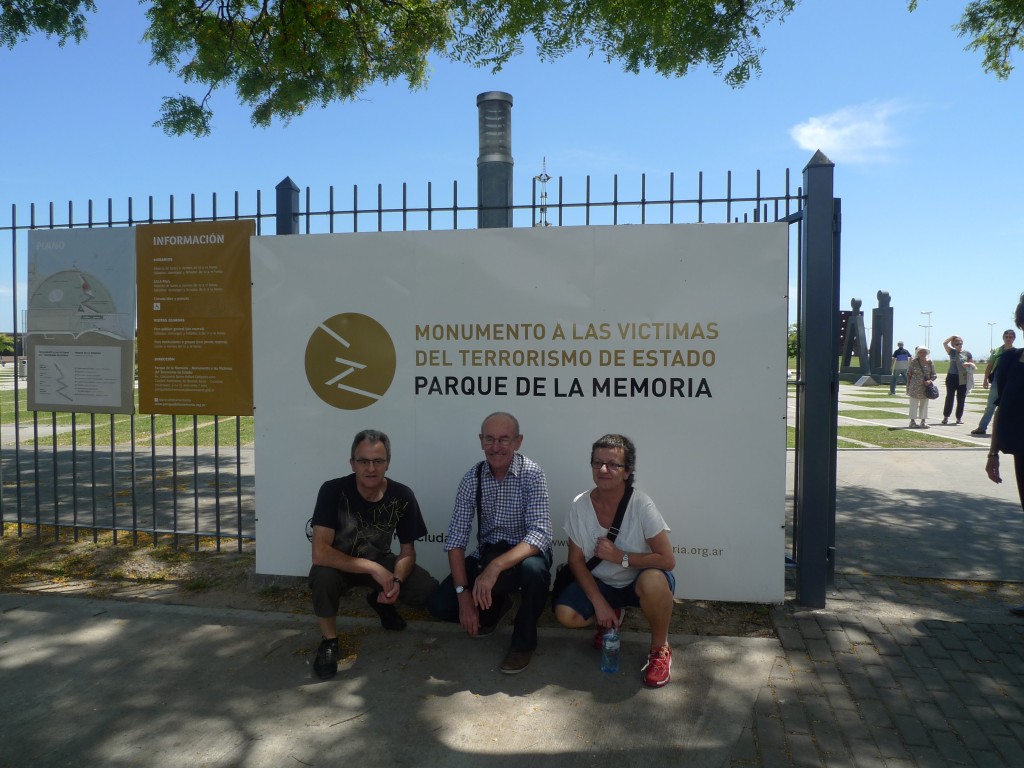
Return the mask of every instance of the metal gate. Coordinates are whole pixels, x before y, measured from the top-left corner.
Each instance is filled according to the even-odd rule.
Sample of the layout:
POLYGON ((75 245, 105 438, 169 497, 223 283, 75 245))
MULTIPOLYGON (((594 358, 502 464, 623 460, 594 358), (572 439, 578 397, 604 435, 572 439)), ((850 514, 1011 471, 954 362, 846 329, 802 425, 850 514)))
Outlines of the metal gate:
MULTIPOLYGON (((32 412, 25 410, 25 374, 21 365, 0 368, 0 531, 5 534, 61 537, 61 530, 96 539, 100 531, 153 544, 167 537, 199 547, 201 539, 211 537, 217 546, 241 546, 254 536, 252 419, 243 417, 108 415, 32 412)), ((714 180, 701 173, 684 181, 671 174, 650 184, 646 174, 632 180, 552 179, 543 173, 533 178, 527 201, 509 205, 512 226, 544 226, 786 221, 797 227, 791 246, 798 265, 800 348, 796 379, 797 431, 791 566, 796 570, 798 598, 807 605, 824 605, 825 584, 830 580, 835 500, 835 438, 837 383, 834 373, 838 279, 838 202, 832 196, 832 163, 819 152, 803 171, 803 185, 795 188, 787 170, 771 195, 763 190, 760 170, 743 187, 730 172, 714 180)), ((333 186, 318 195, 287 178, 277 185, 274 210, 266 211, 260 191, 246 203, 237 192, 227 207, 214 195, 205 201, 192 194, 183 210, 173 196, 161 202, 150 196, 141 214, 135 200, 77 209, 29 206, 27 213, 13 206, 0 231, 9 237, 9 284, 17 287, 29 230, 39 228, 126 227, 138 224, 249 218, 256 220, 257 234, 265 234, 272 218, 276 235, 335 232, 398 231, 475 228, 481 208, 461 202, 459 183, 386 191, 380 184, 368 194, 356 187, 343 194, 333 186)), ((15 290, 12 323, 17 361, 24 325, 15 290)))

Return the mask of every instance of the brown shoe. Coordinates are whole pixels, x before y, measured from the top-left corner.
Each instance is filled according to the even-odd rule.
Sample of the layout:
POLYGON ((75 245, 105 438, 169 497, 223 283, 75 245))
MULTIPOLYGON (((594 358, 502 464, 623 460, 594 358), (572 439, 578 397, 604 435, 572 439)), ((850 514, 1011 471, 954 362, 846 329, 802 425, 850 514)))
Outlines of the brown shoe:
POLYGON ((500 667, 500 671, 505 674, 517 674, 523 671, 529 664, 532 657, 533 651, 521 651, 511 647, 500 667))

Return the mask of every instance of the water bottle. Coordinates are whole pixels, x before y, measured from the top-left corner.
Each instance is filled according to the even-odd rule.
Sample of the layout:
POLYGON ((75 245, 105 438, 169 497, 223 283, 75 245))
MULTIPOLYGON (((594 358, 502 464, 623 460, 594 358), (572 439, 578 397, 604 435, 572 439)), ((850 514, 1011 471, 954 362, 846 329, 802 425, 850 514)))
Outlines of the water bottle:
POLYGON ((601 671, 607 674, 616 674, 619 670, 620 640, 618 630, 615 626, 606 631, 603 637, 601 659, 601 671))

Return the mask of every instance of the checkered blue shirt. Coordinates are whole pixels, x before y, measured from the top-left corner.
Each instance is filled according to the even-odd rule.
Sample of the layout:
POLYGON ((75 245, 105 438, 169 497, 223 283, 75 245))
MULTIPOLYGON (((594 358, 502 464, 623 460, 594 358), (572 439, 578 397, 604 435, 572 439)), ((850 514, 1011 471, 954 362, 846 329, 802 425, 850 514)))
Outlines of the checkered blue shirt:
MULTIPOLYGON (((525 541, 543 552, 550 551, 552 544, 552 530, 547 483, 543 471, 537 463, 517 452, 514 456, 505 478, 499 483, 495 478, 488 463, 484 462, 481 477, 482 530, 479 540, 483 543, 497 543, 503 541, 513 545, 525 541)), ((444 546, 445 551, 468 548, 470 533, 476 522, 477 464, 465 474, 459 486, 444 546)), ((479 548, 471 556, 479 556, 479 548)))

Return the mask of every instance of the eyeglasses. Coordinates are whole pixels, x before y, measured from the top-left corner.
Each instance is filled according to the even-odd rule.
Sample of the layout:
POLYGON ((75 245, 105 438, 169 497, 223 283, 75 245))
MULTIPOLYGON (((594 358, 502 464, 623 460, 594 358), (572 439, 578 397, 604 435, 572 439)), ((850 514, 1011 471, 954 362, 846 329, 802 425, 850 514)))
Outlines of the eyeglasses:
POLYGON ((610 471, 616 471, 624 469, 626 465, 618 463, 608 462, 594 461, 589 462, 593 469, 599 470, 603 467, 607 467, 610 471))
POLYGON ((482 435, 480 437, 482 444, 488 447, 491 447, 497 444, 502 447, 509 447, 516 438, 506 436, 500 437, 486 436, 482 435))
POLYGON ((375 458, 371 459, 363 458, 358 458, 353 461, 361 467, 373 466, 378 467, 388 464, 388 460, 384 458, 375 458))

